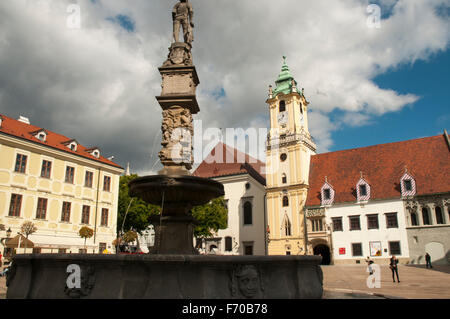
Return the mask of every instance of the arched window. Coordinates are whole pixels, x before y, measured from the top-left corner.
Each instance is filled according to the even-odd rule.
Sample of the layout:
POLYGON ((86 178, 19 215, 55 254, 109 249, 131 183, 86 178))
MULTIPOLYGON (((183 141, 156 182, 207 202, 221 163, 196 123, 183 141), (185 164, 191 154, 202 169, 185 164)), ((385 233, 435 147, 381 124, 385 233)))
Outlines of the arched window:
POLYGON ((285 184, 287 183, 287 178, 286 174, 283 173, 282 178, 282 183, 285 184))
POLYGON ((287 236, 291 236, 291 224, 289 220, 290 219, 286 217, 285 220, 284 229, 285 227, 285 235, 287 236))
POLYGON ((286 108, 285 101, 280 101, 279 106, 279 111, 280 113, 286 111, 286 108))
POLYGON ((414 226, 418 226, 418 223, 417 216, 415 212, 411 213, 411 225, 414 226))
POLYGON ((436 220, 437 224, 444 224, 444 222, 441 208, 438 206, 435 207, 436 220))
POLYGON ((424 207, 423 209, 422 207, 422 211, 423 223, 425 225, 431 225, 430 221, 430 217, 428 211, 428 209, 424 207))
POLYGON ((285 207, 289 206, 289 201, 288 196, 284 196, 283 199, 283 207, 285 207))
POLYGON ((244 225, 252 225, 252 206, 251 202, 248 201, 244 203, 244 225))

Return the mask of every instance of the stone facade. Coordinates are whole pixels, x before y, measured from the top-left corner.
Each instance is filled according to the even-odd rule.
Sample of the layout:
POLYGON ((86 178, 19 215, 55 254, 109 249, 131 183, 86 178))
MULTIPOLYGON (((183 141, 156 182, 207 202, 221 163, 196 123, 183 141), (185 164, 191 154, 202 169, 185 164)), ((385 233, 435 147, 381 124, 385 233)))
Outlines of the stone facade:
POLYGON ((450 264, 450 214, 449 210, 450 204, 450 193, 437 195, 419 196, 411 198, 405 200, 405 207, 407 215, 407 232, 410 251, 410 263, 415 264, 425 264, 425 255, 428 251, 432 260, 432 264, 450 264))

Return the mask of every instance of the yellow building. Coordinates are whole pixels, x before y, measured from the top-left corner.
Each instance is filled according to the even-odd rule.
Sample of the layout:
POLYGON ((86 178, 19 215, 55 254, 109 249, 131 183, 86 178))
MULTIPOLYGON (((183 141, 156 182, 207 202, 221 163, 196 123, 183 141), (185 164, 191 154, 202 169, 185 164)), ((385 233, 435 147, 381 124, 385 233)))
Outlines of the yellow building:
POLYGON ((310 157, 316 152, 316 146, 312 139, 308 129, 308 103, 302 91, 297 90, 297 83, 289 71, 285 60, 281 72, 277 80, 275 89, 269 88, 269 99, 265 102, 269 105, 270 115, 270 131, 267 142, 266 163, 268 231, 269 235, 268 255, 297 255, 306 253, 304 206, 307 197, 310 157))
MULTIPOLYGON (((7 240, 7 234, 14 238, 20 231, 22 224, 27 221, 33 222, 38 230, 28 237, 35 245, 34 253, 77 253, 83 251, 85 242, 78 234, 80 227, 87 226, 94 230, 94 236, 86 240, 86 248, 89 253, 113 249, 112 242, 116 236, 119 180, 123 170, 120 166, 101 156, 100 151, 97 147, 87 148, 81 145, 75 140, 30 124, 28 119, 21 117, 19 121, 0 114, 0 223, 6 226, 0 233, 3 245, 7 240)), ((0 246, 0 251, 4 252, 5 247, 0 246)), ((10 249, 6 251, 5 256, 11 253, 10 249)), ((23 252, 22 248, 17 252, 23 252)))

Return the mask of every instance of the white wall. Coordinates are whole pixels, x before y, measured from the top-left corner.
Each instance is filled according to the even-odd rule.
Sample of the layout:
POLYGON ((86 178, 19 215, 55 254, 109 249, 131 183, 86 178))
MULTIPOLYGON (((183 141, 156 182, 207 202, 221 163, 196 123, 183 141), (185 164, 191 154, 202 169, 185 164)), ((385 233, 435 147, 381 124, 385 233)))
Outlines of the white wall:
POLYGON ((244 255, 244 249, 243 242, 253 242, 253 255, 265 255, 265 211, 264 207, 265 203, 265 187, 247 174, 231 176, 215 178, 215 180, 223 183, 225 192, 225 200, 228 200, 228 228, 224 230, 219 230, 216 237, 222 238, 219 249, 219 254, 230 255, 244 255), (252 212, 253 224, 244 226, 243 207, 244 202, 242 198, 251 198, 253 208, 252 212), (233 252, 225 252, 225 237, 229 236, 233 238, 233 252), (248 190, 245 186, 247 182, 251 184, 248 190))
POLYGON ((378 241, 381 242, 382 253, 382 257, 371 257, 373 260, 390 258, 389 241, 400 241, 401 254, 396 257, 405 258, 409 257, 409 250, 406 229, 406 222, 403 203, 401 199, 397 200, 387 200, 383 201, 369 202, 363 206, 357 203, 333 205, 332 207, 326 208, 326 222, 332 224, 332 217, 342 217, 343 231, 332 231, 333 257, 336 262, 344 260, 358 260, 370 256, 369 243, 378 241), (385 214, 397 212, 398 228, 387 228, 385 214), (349 231, 350 225, 349 216, 360 215, 360 220, 361 230, 357 231, 349 231), (379 229, 368 229, 368 223, 366 215, 378 214, 379 229), (352 243, 362 243, 362 257, 352 257, 352 243), (344 256, 339 254, 339 248, 345 248, 346 252, 344 256))

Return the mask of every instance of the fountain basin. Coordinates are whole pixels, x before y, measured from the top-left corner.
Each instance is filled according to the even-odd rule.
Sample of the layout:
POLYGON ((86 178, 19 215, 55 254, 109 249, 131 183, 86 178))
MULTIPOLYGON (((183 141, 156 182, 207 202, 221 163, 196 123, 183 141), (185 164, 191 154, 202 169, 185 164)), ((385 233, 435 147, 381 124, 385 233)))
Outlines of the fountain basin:
POLYGON ((7 299, 26 299, 66 299, 75 298, 98 299, 267 299, 290 299, 321 298, 323 291, 323 277, 320 265, 321 257, 315 256, 218 256, 166 255, 106 255, 60 254, 15 255, 11 274, 8 279, 7 299), (67 271, 69 265, 78 265, 81 270, 81 284, 79 289, 67 287, 67 278, 72 275, 67 271))
POLYGON ((137 178, 129 182, 129 192, 131 197, 139 197, 148 203, 161 206, 164 192, 164 204, 176 204, 181 207, 188 205, 192 207, 205 204, 213 199, 224 195, 224 188, 222 184, 216 181, 209 179, 186 175, 156 175, 137 178))

